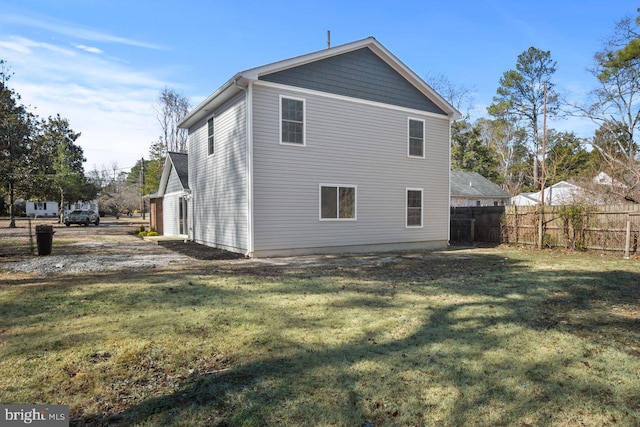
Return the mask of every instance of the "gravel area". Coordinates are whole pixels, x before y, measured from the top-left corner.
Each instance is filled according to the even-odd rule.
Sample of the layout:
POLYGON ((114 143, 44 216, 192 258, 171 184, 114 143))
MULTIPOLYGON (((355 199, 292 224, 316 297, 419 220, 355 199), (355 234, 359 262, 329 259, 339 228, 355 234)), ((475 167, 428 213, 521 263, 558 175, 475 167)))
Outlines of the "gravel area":
POLYGON ((54 274, 83 273, 87 272, 108 271, 143 268, 151 268, 165 266, 171 263, 176 263, 188 261, 188 257, 178 254, 154 255, 102 255, 87 254, 83 255, 51 255, 43 257, 36 257, 20 261, 8 262, 2 265, 5 270, 35 274, 42 276, 54 274))
POLYGON ((192 257, 162 247, 134 236, 131 232, 139 227, 139 222, 104 218, 99 227, 66 227, 50 222, 55 228, 51 256, 21 256, 0 258, 0 271, 18 272, 45 276, 55 274, 71 274, 146 268, 162 267, 171 264, 185 264, 193 261, 192 257))

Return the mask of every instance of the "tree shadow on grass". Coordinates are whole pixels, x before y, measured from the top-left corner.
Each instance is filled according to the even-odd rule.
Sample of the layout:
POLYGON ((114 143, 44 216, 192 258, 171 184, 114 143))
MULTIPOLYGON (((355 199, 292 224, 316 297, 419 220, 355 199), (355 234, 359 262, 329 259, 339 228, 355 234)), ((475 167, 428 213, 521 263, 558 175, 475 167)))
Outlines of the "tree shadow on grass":
MULTIPOLYGON (((433 298, 434 303, 423 303, 413 312, 418 326, 400 337, 390 339, 388 331, 374 329, 341 345, 328 346, 290 341, 282 331, 271 331, 262 338, 266 346, 295 348, 287 354, 267 351, 218 371, 196 373, 169 395, 152 396, 116 414, 73 419, 72 425, 184 424, 192 417, 207 425, 316 425, 320 424, 359 425, 368 420, 377 425, 421 425, 427 420, 445 425, 547 425, 559 422, 592 425, 638 422, 638 385, 615 385, 617 373, 611 371, 603 352, 617 354, 638 368, 637 348, 630 347, 640 328, 637 310, 640 298, 639 286, 640 274, 626 271, 593 271, 575 270, 531 271, 525 262, 494 255, 434 253, 388 260, 383 263, 337 263, 313 268, 256 264, 234 265, 220 264, 192 272, 194 277, 212 275, 244 278, 233 291, 226 290, 225 298, 250 298, 253 310, 273 314, 273 308, 260 304, 261 296, 273 295, 303 298, 307 294, 322 294, 336 297, 334 310, 364 309, 376 311, 381 316, 393 315, 394 309, 417 298, 433 298), (540 349, 527 342, 527 337, 541 340, 540 349), (628 309, 628 316, 615 316, 616 310, 628 309), (576 346, 562 344, 573 335, 576 346), (389 393, 401 389, 407 391, 400 396, 389 393)), ((299 315, 293 312, 279 311, 284 329, 292 327, 299 315)), ((199 303, 215 305, 219 295, 203 295, 199 303)), ((323 327, 321 318, 315 326, 323 327)))

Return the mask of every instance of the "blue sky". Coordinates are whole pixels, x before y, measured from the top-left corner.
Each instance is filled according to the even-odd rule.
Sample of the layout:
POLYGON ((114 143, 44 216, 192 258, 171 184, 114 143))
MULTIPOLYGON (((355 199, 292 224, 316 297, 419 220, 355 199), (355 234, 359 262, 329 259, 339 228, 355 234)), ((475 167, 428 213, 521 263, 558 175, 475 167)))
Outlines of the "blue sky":
MULTIPOLYGON (((22 97, 22 102, 41 117, 58 114, 69 119, 73 129, 83 133, 77 143, 83 147, 87 161, 84 169, 110 167, 115 162, 126 171, 141 157, 148 158, 149 146, 161 133, 153 108, 160 90, 167 86, 187 96, 194 106, 233 76, 235 72, 326 48, 326 30, 331 30, 332 46, 373 36, 421 77, 442 74, 454 84, 473 88, 474 117, 485 115, 503 73, 514 68, 518 55, 531 46, 548 51, 559 66, 555 78, 556 86, 571 98, 581 101, 596 82, 586 70, 592 63, 593 56, 612 33, 615 23, 626 16, 635 17, 638 4, 620 0, 539 0, 379 1, 251 1, 183 0, 179 2, 138 0, 0 0, 0 59, 6 60, 14 75, 9 83, 22 97)), ((572 118, 551 124, 558 130, 573 130, 582 137, 591 137, 593 125, 572 118)))

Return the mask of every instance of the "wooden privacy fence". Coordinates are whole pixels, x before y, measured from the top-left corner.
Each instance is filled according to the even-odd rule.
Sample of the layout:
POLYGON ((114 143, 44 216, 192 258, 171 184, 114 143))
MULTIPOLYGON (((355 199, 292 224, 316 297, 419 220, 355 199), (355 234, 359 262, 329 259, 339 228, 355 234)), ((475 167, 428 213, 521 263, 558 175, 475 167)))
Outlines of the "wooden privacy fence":
POLYGON ((601 206, 595 205, 573 205, 569 206, 543 206, 469 207, 451 208, 451 237, 454 242, 461 233, 455 229, 455 223, 474 226, 474 240, 481 242, 538 245, 539 221, 542 220, 543 244, 547 247, 562 247, 574 249, 582 249, 637 252, 640 235, 640 205, 601 206))
POLYGON ((450 225, 451 241, 474 241, 494 243, 502 243, 502 226, 501 222, 505 212, 505 206, 499 206, 497 207, 451 207, 450 225))

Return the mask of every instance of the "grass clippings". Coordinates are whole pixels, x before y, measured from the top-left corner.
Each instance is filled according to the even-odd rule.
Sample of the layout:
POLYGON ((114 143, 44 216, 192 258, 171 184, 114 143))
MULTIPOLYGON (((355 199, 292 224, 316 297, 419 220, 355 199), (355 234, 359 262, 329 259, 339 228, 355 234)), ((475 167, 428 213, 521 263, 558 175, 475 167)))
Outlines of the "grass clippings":
POLYGON ((334 258, 324 263, 308 264, 244 261, 220 261, 115 272, 45 277, 6 273, 0 285, 0 402, 69 404, 73 425, 275 426, 502 425, 604 426, 640 424, 640 267, 639 262, 592 254, 497 248, 379 256, 334 258))

